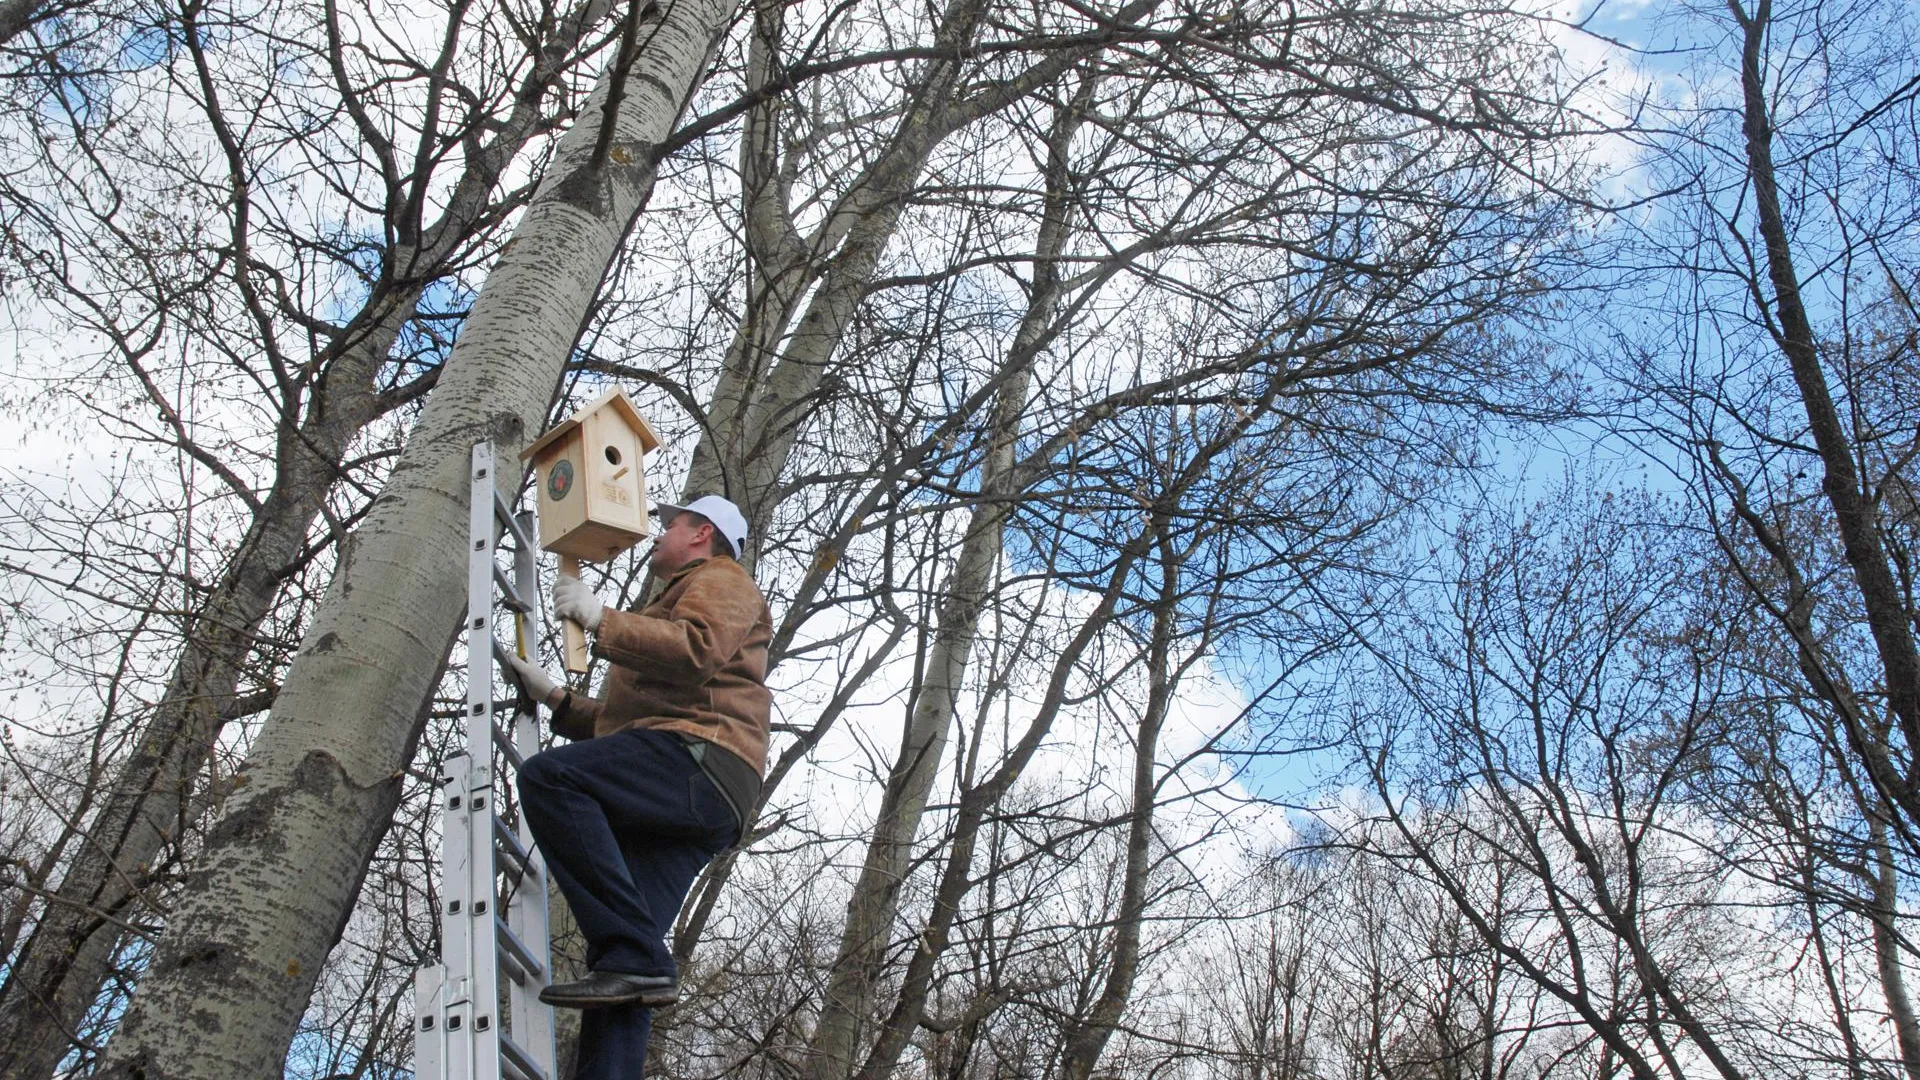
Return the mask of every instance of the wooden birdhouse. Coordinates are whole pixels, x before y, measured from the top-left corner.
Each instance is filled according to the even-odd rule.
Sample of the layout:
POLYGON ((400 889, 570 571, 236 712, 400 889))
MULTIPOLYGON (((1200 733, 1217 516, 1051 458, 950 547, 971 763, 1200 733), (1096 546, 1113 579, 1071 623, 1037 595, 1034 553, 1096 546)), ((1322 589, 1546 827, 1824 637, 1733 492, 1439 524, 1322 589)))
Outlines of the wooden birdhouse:
POLYGON ((623 392, 614 388, 533 442, 520 456, 532 460, 539 497, 539 527, 541 548, 574 559, 596 562, 608 561, 649 535, 643 455, 659 445, 659 439, 623 392))

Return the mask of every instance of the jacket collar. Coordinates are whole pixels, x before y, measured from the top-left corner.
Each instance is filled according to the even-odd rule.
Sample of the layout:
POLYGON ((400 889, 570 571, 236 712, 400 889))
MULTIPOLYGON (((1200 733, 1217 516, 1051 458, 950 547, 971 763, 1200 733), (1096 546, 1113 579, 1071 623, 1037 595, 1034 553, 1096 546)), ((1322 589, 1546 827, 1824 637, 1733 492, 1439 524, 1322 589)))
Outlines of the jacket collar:
POLYGON ((666 579, 665 586, 670 587, 697 569, 711 562, 712 556, 695 559, 685 564, 666 579))

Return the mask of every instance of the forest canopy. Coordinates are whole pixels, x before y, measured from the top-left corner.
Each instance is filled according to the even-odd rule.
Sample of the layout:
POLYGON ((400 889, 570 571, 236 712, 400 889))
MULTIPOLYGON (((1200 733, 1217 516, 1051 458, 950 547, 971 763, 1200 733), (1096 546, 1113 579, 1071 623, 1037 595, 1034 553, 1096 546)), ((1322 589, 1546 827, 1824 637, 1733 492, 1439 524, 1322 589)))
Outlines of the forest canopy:
MULTIPOLYGON (((1325 0, 841 0, 0 0, 0 403, 9 451, 0 475, 0 1077, 399 1077, 414 1072, 414 972, 440 955, 441 769, 464 745, 470 451, 490 441, 507 503, 533 501, 518 452, 589 400, 622 388, 663 441, 644 466, 655 499, 725 493, 750 522, 743 558, 771 603, 774 737, 767 783, 740 842, 704 871, 674 928, 684 999, 655 1019, 650 1075, 790 1078, 1178 1076, 1258 1079, 1920 1077, 1920 1022, 1909 992, 1920 859, 1920 111, 1914 11, 1891 0, 1555 5, 1325 0)), ((645 546, 587 571, 600 596, 630 607, 651 589, 645 546)), ((556 893, 557 966, 583 963, 556 893)))

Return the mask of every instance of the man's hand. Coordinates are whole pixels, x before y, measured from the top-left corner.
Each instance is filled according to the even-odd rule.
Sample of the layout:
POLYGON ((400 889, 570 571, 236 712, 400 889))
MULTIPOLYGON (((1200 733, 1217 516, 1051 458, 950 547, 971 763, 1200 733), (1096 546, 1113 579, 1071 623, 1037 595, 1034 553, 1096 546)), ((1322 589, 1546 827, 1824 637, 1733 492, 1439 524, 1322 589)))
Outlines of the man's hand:
POLYGON ((512 678, 519 683, 527 695, 536 702, 544 703, 558 684, 539 667, 519 657, 508 650, 501 658, 510 670, 512 678))
POLYGON ((602 622, 604 607, 596 594, 579 579, 566 574, 556 575, 553 591, 553 607, 557 617, 575 622, 589 632, 595 631, 602 622))

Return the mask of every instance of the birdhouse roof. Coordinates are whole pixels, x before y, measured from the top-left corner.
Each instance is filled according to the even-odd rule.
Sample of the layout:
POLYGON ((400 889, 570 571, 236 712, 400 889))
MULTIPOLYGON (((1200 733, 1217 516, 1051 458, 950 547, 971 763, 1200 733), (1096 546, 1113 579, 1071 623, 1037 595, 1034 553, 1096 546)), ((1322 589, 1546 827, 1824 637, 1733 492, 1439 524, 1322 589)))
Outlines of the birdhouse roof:
POLYGON ((520 453, 520 458, 526 460, 579 427, 587 417, 603 409, 611 408, 627 426, 636 432, 640 441, 642 453, 648 452, 660 445, 660 440, 622 390, 615 387, 588 404, 564 421, 556 425, 520 453))

